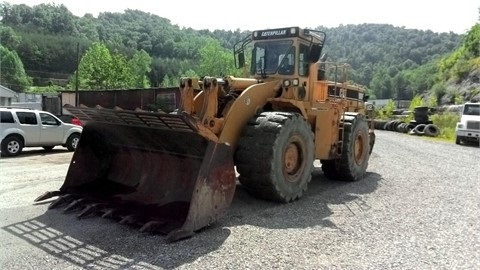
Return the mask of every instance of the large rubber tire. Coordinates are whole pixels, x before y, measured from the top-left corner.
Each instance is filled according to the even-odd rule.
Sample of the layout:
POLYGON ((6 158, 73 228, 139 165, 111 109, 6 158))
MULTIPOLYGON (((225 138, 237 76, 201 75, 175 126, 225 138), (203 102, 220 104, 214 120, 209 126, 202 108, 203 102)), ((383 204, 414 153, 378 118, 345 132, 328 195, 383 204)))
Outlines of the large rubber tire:
POLYGON ((369 131, 367 123, 361 116, 357 116, 353 122, 344 122, 344 137, 342 153, 340 158, 332 160, 321 160, 323 173, 327 178, 346 181, 358 181, 364 178, 371 152, 370 149, 371 147, 369 137, 369 131))
POLYGON ((413 130, 414 134, 419 136, 423 136, 425 134, 424 132, 426 125, 427 124, 418 124, 413 130))
POLYGON ((437 137, 440 133, 440 131, 438 127, 436 125, 432 124, 429 124, 425 126, 424 130, 424 134, 427 136, 433 137, 437 137))
POLYGON ((310 125, 300 114, 293 112, 263 112, 247 124, 239 141, 235 156, 235 161, 240 182, 249 193, 258 198, 285 203, 293 201, 301 197, 307 189, 313 168, 314 154, 314 137, 310 125))
POLYGON ((2 155, 7 156, 18 156, 22 152, 24 145, 22 138, 16 135, 11 135, 2 140, 1 148, 2 150, 2 155))
POLYGON ((66 143, 65 148, 66 146, 69 151, 75 151, 75 150, 77 147, 80 137, 81 136, 77 133, 74 133, 70 135, 67 140, 66 143))

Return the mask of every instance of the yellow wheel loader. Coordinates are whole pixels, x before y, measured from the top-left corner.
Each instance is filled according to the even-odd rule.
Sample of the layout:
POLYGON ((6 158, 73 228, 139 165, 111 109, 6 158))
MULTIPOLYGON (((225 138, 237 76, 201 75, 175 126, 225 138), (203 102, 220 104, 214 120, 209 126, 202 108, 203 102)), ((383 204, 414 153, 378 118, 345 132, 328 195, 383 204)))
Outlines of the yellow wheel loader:
POLYGON ((169 242, 188 237, 222 217, 231 204, 236 188, 236 167, 239 182, 252 195, 262 199, 286 203, 299 199, 305 192, 310 181, 315 158, 320 160, 326 177, 348 181, 357 181, 364 177, 375 139, 373 125, 369 125, 369 108, 366 103, 367 97, 363 87, 348 82, 348 65, 327 62, 322 50, 327 35, 321 31, 291 27, 256 31, 234 46, 235 65, 239 68, 246 68, 246 57, 250 58, 249 78, 237 78, 229 76, 223 78, 205 77, 201 80, 183 77, 180 82, 181 103, 177 111, 172 113, 77 107, 67 109, 85 124, 78 146, 73 156, 64 183, 58 191, 47 192, 35 200, 39 201, 58 196, 49 208, 64 207, 64 211, 77 211, 80 218, 95 215, 112 218, 122 223, 138 227, 141 231, 166 234, 169 242))

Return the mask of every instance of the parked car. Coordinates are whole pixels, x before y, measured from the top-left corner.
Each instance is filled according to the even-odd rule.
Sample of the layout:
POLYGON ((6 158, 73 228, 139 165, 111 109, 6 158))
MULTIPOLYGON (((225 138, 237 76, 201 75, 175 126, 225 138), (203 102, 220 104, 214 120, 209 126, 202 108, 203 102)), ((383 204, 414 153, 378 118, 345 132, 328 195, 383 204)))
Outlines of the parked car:
POLYGON ((55 146, 62 146, 71 151, 75 150, 79 141, 83 127, 78 125, 64 122, 54 115, 48 112, 34 109, 9 107, 0 107, 0 143, 1 155, 6 156, 15 156, 20 154, 24 147, 42 147, 48 151, 52 150, 55 146))

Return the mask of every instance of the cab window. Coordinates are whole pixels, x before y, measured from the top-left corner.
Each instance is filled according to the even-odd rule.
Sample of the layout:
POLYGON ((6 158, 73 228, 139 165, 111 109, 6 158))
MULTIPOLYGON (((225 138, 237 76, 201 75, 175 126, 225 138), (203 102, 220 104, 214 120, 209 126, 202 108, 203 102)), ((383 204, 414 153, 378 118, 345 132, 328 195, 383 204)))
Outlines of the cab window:
POLYGON ((309 47, 303 44, 300 44, 299 49, 299 57, 298 61, 299 71, 299 76, 308 76, 308 66, 309 64, 308 59, 308 55, 309 47))
MULTIPOLYGON (((290 63, 284 60, 294 61, 293 52, 290 51, 294 42, 289 40, 284 41, 268 42, 257 42, 254 47, 252 58, 251 74, 276 74, 282 63, 290 63), (292 57, 287 55, 292 53, 292 57)), ((292 66, 294 63, 292 61, 292 66)))
POLYGON ((294 48, 293 45, 287 53, 280 56, 280 64, 278 69, 278 73, 284 75, 293 75, 295 70, 295 47, 294 48))

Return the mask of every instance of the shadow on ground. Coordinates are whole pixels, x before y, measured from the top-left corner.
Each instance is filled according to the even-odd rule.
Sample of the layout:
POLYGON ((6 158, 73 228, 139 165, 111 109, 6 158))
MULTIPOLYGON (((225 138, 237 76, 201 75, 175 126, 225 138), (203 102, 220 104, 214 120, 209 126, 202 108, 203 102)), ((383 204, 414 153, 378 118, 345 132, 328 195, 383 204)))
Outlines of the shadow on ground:
MULTIPOLYGON (((381 176, 375 173, 369 172, 364 180, 357 182, 343 182, 328 180, 324 177, 321 168, 315 168, 309 189, 300 200, 287 204, 279 204, 256 199, 250 195, 238 184, 234 199, 227 215, 212 225, 200 231, 191 238, 173 243, 167 243, 162 235, 140 234, 135 228, 124 226, 107 219, 93 218, 78 220, 74 214, 64 214, 59 210, 50 210, 35 218, 3 227, 7 232, 50 254, 77 266, 88 269, 144 269, 173 268, 193 262, 199 258, 219 249, 231 234, 230 228, 238 226, 249 225, 272 229, 305 228, 314 226, 336 228, 335 224, 328 219, 337 209, 344 209, 346 215, 359 211, 367 211, 369 206, 362 200, 362 196, 374 192, 381 181, 381 176), (337 207, 335 211, 331 207, 337 207)), ((38 205, 34 207, 46 207, 46 205, 38 205)))
POLYGON ((42 148, 34 147, 36 148, 27 148, 23 149, 22 153, 21 153, 17 156, 7 156, 3 154, 1 154, 1 158, 4 159, 13 159, 21 157, 38 156, 44 156, 60 154, 69 153, 70 151, 66 148, 60 146, 56 146, 51 150, 46 150, 42 148))

